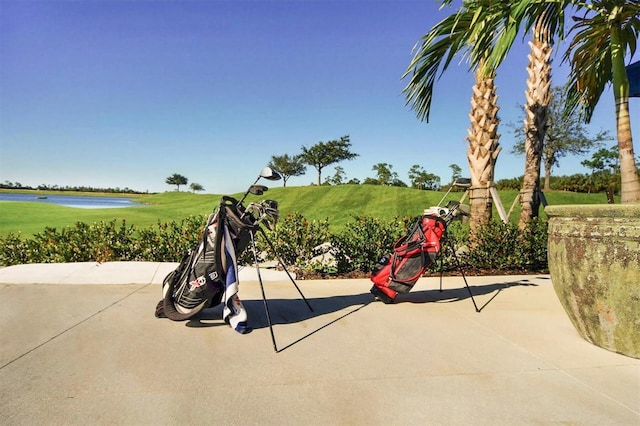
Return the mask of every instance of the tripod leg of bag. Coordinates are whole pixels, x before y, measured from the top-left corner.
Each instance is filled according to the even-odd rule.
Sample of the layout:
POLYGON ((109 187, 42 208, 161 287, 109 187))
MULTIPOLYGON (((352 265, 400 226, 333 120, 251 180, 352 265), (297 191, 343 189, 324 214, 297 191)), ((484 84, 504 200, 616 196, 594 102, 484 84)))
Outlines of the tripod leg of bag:
POLYGON ((256 269, 264 305, 271 337, 273 345, 274 350, 277 354, 278 350, 277 347, 274 333, 271 321, 270 314, 262 280, 259 266, 258 262, 257 251, 253 232, 250 232, 252 249, 253 254, 254 258, 254 262, 256 269))
POLYGON ((285 264, 281 259, 272 243, 267 236, 265 232, 262 228, 258 228, 262 234, 262 235, 268 244, 270 248, 276 257, 278 261, 283 268, 287 275, 310 310, 313 313, 313 309, 305 297, 292 276, 287 269, 285 264))
POLYGON ((439 280, 439 291, 441 292, 443 291, 442 287, 443 277, 443 264, 444 262, 443 257, 444 256, 440 255, 438 260, 439 264, 440 275, 439 280))
POLYGON ((450 249, 457 267, 461 273, 466 287, 468 291, 474 306, 476 312, 480 312, 480 310, 477 305, 474 298, 467 281, 466 276, 458 258, 454 248, 453 245, 449 245, 450 249))

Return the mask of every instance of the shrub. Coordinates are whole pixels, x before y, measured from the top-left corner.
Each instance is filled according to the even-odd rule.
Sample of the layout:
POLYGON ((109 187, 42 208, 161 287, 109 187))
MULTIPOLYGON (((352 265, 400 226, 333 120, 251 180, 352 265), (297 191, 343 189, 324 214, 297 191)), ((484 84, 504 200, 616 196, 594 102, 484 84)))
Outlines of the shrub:
POLYGON ((80 222, 71 227, 64 227, 59 231, 54 228, 46 228, 29 239, 21 239, 19 235, 10 234, 6 237, 0 239, 0 264, 8 266, 25 263, 44 263, 126 261, 162 261, 175 262, 179 261, 199 237, 204 223, 203 216, 185 218, 180 222, 158 223, 157 227, 136 231, 135 226, 127 226, 124 220, 118 227, 116 221, 95 223, 90 225, 80 222))
POLYGON ((131 251, 137 255, 131 260, 157 261, 160 262, 179 262, 183 257, 203 235, 201 234, 207 218, 201 215, 187 217, 179 222, 158 222, 156 226, 140 230, 138 233, 138 237, 135 242, 136 248, 131 251))
MULTIPOLYGON (((287 265, 295 265, 304 269, 308 266, 312 258, 319 254, 316 248, 330 239, 329 225, 328 218, 321 221, 309 221, 303 217, 300 213, 286 214, 278 223, 275 231, 266 231, 269 239, 273 244, 283 262, 287 265)), ((269 253, 269 258, 273 259, 274 255, 261 237, 257 243, 261 251, 269 253)))
POLYGON ((524 229, 520 230, 517 225, 492 222, 468 237, 469 250, 463 256, 463 260, 469 267, 477 269, 500 270, 506 271, 513 270, 545 270, 547 266, 547 227, 545 221, 536 220, 528 223, 524 229))
POLYGON ((391 251, 394 244, 406 230, 406 223, 396 219, 390 223, 386 223, 378 219, 370 217, 355 217, 352 221, 346 224, 344 232, 339 235, 333 235, 331 242, 336 262, 337 272, 342 273, 355 271, 370 272, 380 259, 391 251))
MULTIPOLYGON (((119 224, 115 221, 94 223, 90 225, 78 222, 74 226, 61 229, 47 228, 27 239, 15 234, 0 238, 0 264, 7 266, 28 263, 131 261, 179 262, 202 236, 202 229, 206 221, 206 216, 191 216, 179 221, 167 222, 139 230, 123 221, 119 224)), ((309 221, 296 212, 282 218, 275 231, 265 231, 280 258, 285 264, 302 270, 326 274, 369 273, 382 257, 392 252, 394 244, 406 231, 412 221, 406 219, 387 222, 371 217, 354 217, 339 235, 330 233, 328 219, 321 221, 309 221), (329 261, 318 261, 316 257, 323 253, 320 249, 328 244, 329 261)), ((470 269, 511 271, 520 270, 542 271, 547 269, 547 221, 533 220, 521 231, 516 225, 493 222, 470 236, 468 226, 459 222, 450 224, 443 240, 443 254, 436 268, 450 269, 455 266, 447 245, 453 245, 463 266, 470 269)), ((275 254, 259 232, 255 239, 260 261, 275 259, 275 254)), ((239 264, 254 264, 253 252, 249 249, 239 256, 239 264)))

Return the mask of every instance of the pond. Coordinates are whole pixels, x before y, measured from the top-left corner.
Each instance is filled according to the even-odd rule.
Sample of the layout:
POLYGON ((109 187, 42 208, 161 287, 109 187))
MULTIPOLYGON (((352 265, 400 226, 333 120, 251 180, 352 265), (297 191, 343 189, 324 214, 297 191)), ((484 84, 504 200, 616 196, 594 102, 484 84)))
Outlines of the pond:
POLYGON ((145 205, 144 204, 133 202, 130 198, 122 197, 92 196, 51 195, 18 194, 10 193, 0 193, 0 201, 9 201, 32 202, 55 204, 70 207, 89 209, 116 208, 122 208, 145 205))

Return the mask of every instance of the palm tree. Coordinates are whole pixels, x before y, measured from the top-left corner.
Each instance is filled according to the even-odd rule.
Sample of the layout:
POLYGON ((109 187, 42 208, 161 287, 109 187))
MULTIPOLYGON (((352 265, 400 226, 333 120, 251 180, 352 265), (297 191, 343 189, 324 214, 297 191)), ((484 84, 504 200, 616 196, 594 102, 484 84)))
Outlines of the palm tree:
POLYGON ((470 225, 473 231, 491 219, 491 198, 488 190, 493 184, 495 164, 500 150, 499 143, 496 87, 494 83, 495 71, 483 72, 484 67, 480 66, 482 59, 488 57, 489 47, 492 43, 494 29, 500 26, 500 21, 505 19, 505 7, 501 3, 490 0, 465 0, 461 9, 441 21, 422 37, 416 47, 414 56, 403 77, 411 76, 408 83, 403 90, 406 96, 407 104, 411 105, 419 119, 428 121, 431 105, 434 84, 437 76, 447 68, 453 58, 459 54, 467 54, 472 68, 476 69, 476 82, 473 88, 472 105, 468 135, 469 149, 467 154, 472 182, 470 199, 471 207, 471 216, 470 225), (483 49, 475 48, 482 45, 483 49))
MULTIPOLYGON (((640 3, 636 0, 522 0, 510 2, 497 2, 493 0, 463 1, 463 7, 455 14, 442 21, 421 39, 422 43, 404 76, 414 73, 404 90, 409 104, 415 109, 419 118, 428 120, 434 83, 441 66, 443 72, 456 54, 466 51, 471 67, 477 67, 479 75, 492 77, 510 49, 519 31, 533 31, 528 80, 525 133, 527 137, 525 179, 522 190, 520 224, 537 215, 539 204, 538 193, 542 144, 544 138, 551 70, 550 54, 555 37, 564 38, 564 23, 566 10, 570 8, 584 12, 584 17, 574 17, 575 24, 569 32, 575 34, 563 59, 570 62, 571 70, 565 94, 568 100, 565 112, 569 114, 580 107, 584 120, 588 122, 606 85, 612 82, 616 108, 616 119, 622 180, 622 203, 640 203, 640 179, 635 165, 628 106, 629 84, 624 65, 625 56, 633 57, 640 29, 640 3)), ((443 0, 443 4, 450 4, 451 0, 443 0)))
POLYGON ((571 69, 567 86, 568 109, 580 108, 583 115, 588 123, 606 86, 611 82, 615 101, 617 135, 621 177, 621 203, 640 203, 640 178, 636 169, 629 115, 629 82, 625 67, 625 57, 634 55, 640 27, 640 3, 636 0, 601 0, 589 3, 575 1, 571 3, 585 10, 584 16, 573 18, 575 22, 569 33, 576 32, 563 59, 569 61, 571 69))
POLYGON ((493 76, 484 77, 478 69, 471 102, 471 111, 469 115, 471 123, 467 139, 469 146, 467 157, 471 173, 470 208, 471 221, 470 226, 472 231, 487 224, 492 217, 492 206, 490 188, 493 184, 495 165, 500 150, 498 128, 499 123, 496 88, 493 76))
POLYGON ((583 15, 572 17, 574 24, 568 32, 568 36, 573 35, 562 60, 570 63, 570 71, 565 93, 567 99, 566 112, 570 113, 579 109, 585 121, 589 122, 606 86, 612 83, 616 109, 616 119, 618 146, 621 168, 621 202, 626 203, 640 203, 640 179, 635 164, 628 105, 629 83, 625 68, 625 59, 630 59, 635 53, 638 35, 640 31, 640 3, 636 0, 517 0, 511 8, 509 20, 494 45, 486 44, 475 48, 490 51, 485 73, 497 67, 509 50, 517 32, 523 28, 527 32, 533 28, 541 15, 550 37, 564 38, 564 22, 567 8, 583 15))
POLYGON ((532 41, 529 42, 530 47, 529 62, 527 68, 528 77, 527 82, 525 112, 525 168, 522 188, 520 194, 521 211, 519 223, 521 228, 525 227, 528 221, 538 216, 540 201, 540 173, 543 148, 547 127, 548 108, 551 96, 551 64, 552 40, 549 36, 549 29, 542 13, 536 21, 533 31, 532 41))

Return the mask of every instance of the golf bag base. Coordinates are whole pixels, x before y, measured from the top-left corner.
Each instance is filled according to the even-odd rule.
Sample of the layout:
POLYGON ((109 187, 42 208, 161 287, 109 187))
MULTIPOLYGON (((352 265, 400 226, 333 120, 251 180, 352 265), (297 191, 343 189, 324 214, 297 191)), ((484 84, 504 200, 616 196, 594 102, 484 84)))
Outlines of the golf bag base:
POLYGON ((397 293, 387 287, 379 287, 374 284, 370 291, 375 297, 381 301, 386 304, 393 304, 395 300, 397 293))
POLYGON ((374 284, 370 291, 375 296, 386 304, 393 303, 397 294, 408 293, 422 275, 434 262, 441 249, 440 240, 444 234, 446 227, 446 222, 437 215, 426 214, 419 217, 406 234, 395 243, 392 253, 382 258, 371 273, 371 280, 374 284))

